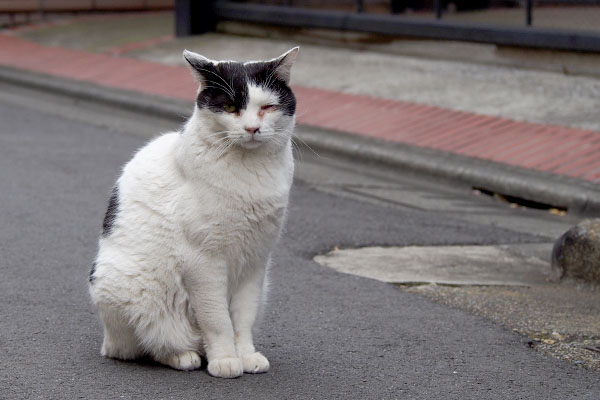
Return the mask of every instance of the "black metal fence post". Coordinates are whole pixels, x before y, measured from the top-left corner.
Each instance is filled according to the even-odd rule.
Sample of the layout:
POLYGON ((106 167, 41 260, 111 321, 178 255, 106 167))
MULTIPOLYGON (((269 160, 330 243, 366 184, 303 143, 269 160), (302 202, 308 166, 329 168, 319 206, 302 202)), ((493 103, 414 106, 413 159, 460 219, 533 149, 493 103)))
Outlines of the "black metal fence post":
POLYGON ((442 15, 442 0, 434 0, 434 7, 436 19, 441 19, 442 15))
POLYGON ((361 13, 364 12, 364 7, 363 0, 356 0, 356 11, 357 13, 361 13))
POLYGON ((38 0, 38 11, 41 19, 44 19, 45 17, 45 13, 44 0, 38 0))
POLYGON ((532 24, 532 5, 533 1, 531 0, 526 0, 526 24, 527 26, 531 26, 532 24))
POLYGON ((177 37, 188 36, 216 30, 217 19, 214 8, 216 0, 176 0, 175 7, 175 32, 177 37))
POLYGON ((402 13, 405 11, 406 7, 404 0, 390 0, 390 12, 393 14, 397 14, 402 13))

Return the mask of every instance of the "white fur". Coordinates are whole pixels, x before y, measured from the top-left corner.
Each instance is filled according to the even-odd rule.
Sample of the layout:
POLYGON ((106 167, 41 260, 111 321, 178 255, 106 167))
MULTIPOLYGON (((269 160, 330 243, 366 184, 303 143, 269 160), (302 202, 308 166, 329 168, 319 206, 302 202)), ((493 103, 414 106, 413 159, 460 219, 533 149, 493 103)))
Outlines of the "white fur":
POLYGON ((104 328, 103 356, 130 360, 147 353, 159 362, 177 369, 187 370, 200 367, 198 352, 208 358, 208 373, 221 377, 236 377, 244 373, 259 373, 269 370, 269 362, 253 346, 252 329, 260 304, 270 255, 281 231, 293 177, 293 159, 290 139, 294 125, 294 117, 287 117, 275 109, 259 116, 260 106, 277 100, 259 87, 250 86, 248 107, 238 116, 195 108, 183 131, 164 134, 144 146, 125 167, 117 183, 119 191, 119 209, 111 234, 100 238, 94 278, 90 286, 91 297, 98 309, 104 328), (259 125, 261 134, 251 143, 245 127, 259 125))

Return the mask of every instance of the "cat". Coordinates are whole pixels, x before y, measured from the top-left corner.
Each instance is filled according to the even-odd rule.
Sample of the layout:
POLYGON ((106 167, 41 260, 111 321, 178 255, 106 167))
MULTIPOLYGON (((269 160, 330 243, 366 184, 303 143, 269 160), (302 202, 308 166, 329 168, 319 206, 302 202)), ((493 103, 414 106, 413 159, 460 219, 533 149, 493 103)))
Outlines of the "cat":
POLYGON ((271 253, 280 235, 285 218, 294 169, 291 138, 295 124, 296 99, 289 85, 291 68, 300 48, 296 47, 273 60, 244 62, 214 61, 186 50, 183 55, 200 83, 193 113, 180 131, 163 134, 142 147, 125 166, 113 189, 105 217, 97 255, 89 279, 89 291, 104 327, 104 338, 101 350, 103 356, 126 360, 148 355, 158 362, 179 370, 191 370, 201 367, 201 356, 207 358, 209 375, 231 379, 246 373, 263 373, 269 369, 269 361, 254 347, 252 329, 260 307, 271 253))

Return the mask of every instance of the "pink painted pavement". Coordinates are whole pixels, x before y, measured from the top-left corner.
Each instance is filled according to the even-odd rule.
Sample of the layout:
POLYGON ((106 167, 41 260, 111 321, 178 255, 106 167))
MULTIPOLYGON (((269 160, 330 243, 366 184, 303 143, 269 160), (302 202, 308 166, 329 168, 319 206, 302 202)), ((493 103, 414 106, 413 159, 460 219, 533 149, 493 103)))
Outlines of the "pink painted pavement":
MULTIPOLYGON (((294 86, 298 101, 297 120, 302 124, 419 146, 567 176, 593 182, 600 182, 600 132, 590 131, 567 127, 515 121, 509 119, 451 110, 438 107, 306 87, 294 86)), ((0 34, 0 65, 21 69, 174 99, 194 100, 196 85, 188 69, 117 56, 130 48, 117 49, 111 54, 99 54, 36 44, 17 37, 0 34)), ((171 40, 167 37, 156 40, 171 40)))

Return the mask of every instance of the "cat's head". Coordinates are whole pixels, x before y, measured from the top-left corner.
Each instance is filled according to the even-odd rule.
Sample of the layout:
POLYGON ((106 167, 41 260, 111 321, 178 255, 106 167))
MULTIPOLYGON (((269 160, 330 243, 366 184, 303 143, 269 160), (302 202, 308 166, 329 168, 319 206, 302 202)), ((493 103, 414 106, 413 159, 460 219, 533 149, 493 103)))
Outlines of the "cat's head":
POLYGON ((290 71, 299 49, 295 47, 277 58, 265 61, 236 62, 232 61, 215 61, 187 50, 182 54, 192 68, 200 83, 196 104, 196 112, 208 127, 205 133, 207 141, 221 147, 228 145, 247 149, 264 148, 280 148, 286 145, 291 136, 295 120, 296 101, 293 93, 289 86, 290 71))

